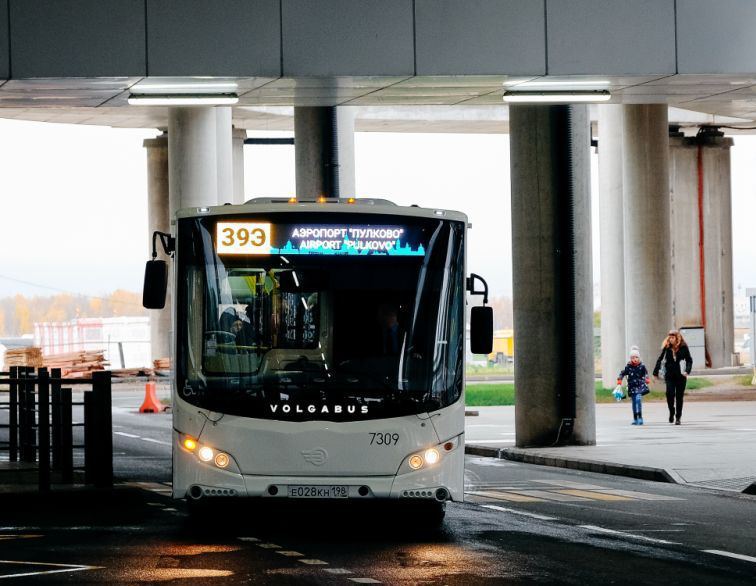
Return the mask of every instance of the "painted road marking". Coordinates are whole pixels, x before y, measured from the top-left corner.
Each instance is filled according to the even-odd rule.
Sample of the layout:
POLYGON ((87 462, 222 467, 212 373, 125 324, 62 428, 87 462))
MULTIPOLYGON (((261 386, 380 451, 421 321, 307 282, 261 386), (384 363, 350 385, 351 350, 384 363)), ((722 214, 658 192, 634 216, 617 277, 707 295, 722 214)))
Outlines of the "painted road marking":
POLYGON ((40 534, 0 534, 0 541, 4 540, 25 539, 36 538, 40 538, 44 536, 40 534))
POLYGON ((590 499, 584 497, 565 494, 561 494, 557 492, 551 492, 543 490, 518 490, 517 493, 552 501, 563 502, 586 501, 590 499))
POLYGON ((633 500, 628 497, 619 495, 603 493, 598 491, 590 491, 575 489, 561 489, 556 492, 581 497, 585 497, 591 499, 607 501, 622 501, 633 500))
POLYGON ((495 505, 481 505, 482 508, 485 508, 509 513, 536 519, 547 521, 557 521, 560 519, 557 518, 513 509, 502 507, 495 505))
POLYGON ((114 435, 118 435, 130 438, 139 438, 140 436, 136 434, 127 433, 127 432, 116 431, 115 430, 114 435))
POLYGON ((131 483, 124 483, 129 486, 133 486, 159 494, 163 496, 172 494, 172 488, 163 484, 158 483, 154 482, 129 482, 131 483))
POLYGON ((550 480, 535 480, 531 481, 534 482, 562 488, 571 488, 585 490, 604 490, 604 487, 597 485, 580 482, 565 480, 554 481, 550 480))
MULTIPOLYGON (((587 530, 594 533, 606 534, 629 539, 633 539, 657 544, 670 545, 682 545, 681 543, 634 534, 591 525, 578 525, 579 528, 587 530)), ((480 505, 484 508, 500 511, 547 521, 560 521, 559 518, 545 516, 502 507, 494 505, 480 505)), ((718 550, 703 550, 715 554, 718 550)), ((756 558, 751 558, 746 561, 752 561, 756 562, 756 558)), ((748 555, 742 558, 737 559, 747 559, 748 555)), ((729 552, 724 552, 720 555, 725 555, 729 552)), ((732 554, 733 557, 740 554, 732 554)))
POLYGON ((615 489, 602 489, 602 492, 616 495, 629 497, 633 499, 653 501, 672 501, 676 500, 681 501, 686 499, 681 498, 634 491, 615 489))
POLYGON ((275 553, 289 557, 302 557, 304 554, 301 553, 296 551, 290 550, 279 550, 275 553))
POLYGON ((117 435, 133 439, 137 439, 148 442, 168 446, 172 446, 172 443, 161 440, 151 438, 147 437, 143 437, 136 434, 118 431, 113 431, 114 435, 117 435))
POLYGON ((681 543, 669 541, 667 540, 657 539, 641 535, 638 535, 591 525, 579 525, 579 527, 593 532, 602 533, 633 539, 667 545, 681 545, 681 543))
POLYGON ((167 442, 160 440, 155 439, 146 437, 142 437, 138 438, 140 439, 147 442, 154 443, 162 445, 171 446, 172 444, 171 442, 167 442))
POLYGON ((467 494, 492 498, 499 500, 504 500, 514 502, 546 502, 542 499, 522 495, 511 492, 481 490, 483 491, 468 491, 467 494))
MULTIPOLYGON (((305 554, 292 550, 283 550, 279 545, 271 543, 259 543, 259 539, 255 537, 237 537, 238 540, 242 541, 255 543, 259 547, 265 549, 278 550, 274 552, 285 557, 299 558, 305 554)), ((326 566, 330 563, 324 560, 309 558, 297 559, 298 562, 311 566, 326 566)), ((354 572, 344 568, 330 568, 320 567, 321 570, 334 575, 340 575, 353 574, 354 572)), ((381 582, 372 578, 364 577, 359 578, 349 578, 352 582, 368 584, 381 584, 381 582)))
POLYGON ((0 560, 0 565, 4 564, 9 565, 34 566, 51 567, 56 569, 38 571, 34 572, 15 573, 9 574, 0 574, 0 579, 24 577, 73 572, 97 569, 102 568, 97 566, 75 565, 69 564, 49 563, 22 561, 0 560))
POLYGON ((469 486, 475 490, 467 490, 465 494, 515 502, 531 502, 560 501, 568 502, 585 500, 608 501, 642 500, 649 501, 682 501, 684 498, 628 490, 608 488, 593 484, 565 480, 563 481, 535 480, 519 486, 509 485, 510 486, 478 484, 469 486), (533 488, 533 482, 548 486, 533 488))
POLYGON ((720 550, 702 550, 703 552, 712 554, 731 558, 749 562, 756 563, 756 557, 749 556, 720 550))

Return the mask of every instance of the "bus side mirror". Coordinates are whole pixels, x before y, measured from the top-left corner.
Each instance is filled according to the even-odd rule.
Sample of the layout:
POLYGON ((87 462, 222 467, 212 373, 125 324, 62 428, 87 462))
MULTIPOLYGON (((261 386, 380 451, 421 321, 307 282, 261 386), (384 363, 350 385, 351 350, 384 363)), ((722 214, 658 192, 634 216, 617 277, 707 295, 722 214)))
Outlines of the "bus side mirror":
POLYGON ((165 304, 168 276, 168 270, 167 263, 162 260, 151 260, 146 263, 144 279, 143 296, 143 306, 148 309, 163 309, 165 304))
POLYGON ((493 312, 491 307, 487 306, 477 306, 471 308, 470 323, 470 349, 473 354, 489 355, 492 351, 493 345, 493 312))

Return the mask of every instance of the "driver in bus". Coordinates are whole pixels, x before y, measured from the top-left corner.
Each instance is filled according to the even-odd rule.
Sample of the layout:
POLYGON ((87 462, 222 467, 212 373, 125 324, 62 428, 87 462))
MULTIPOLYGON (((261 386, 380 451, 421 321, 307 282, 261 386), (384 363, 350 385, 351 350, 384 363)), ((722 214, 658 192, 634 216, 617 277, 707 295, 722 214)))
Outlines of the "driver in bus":
POLYGON ((253 325, 254 319, 254 309, 251 303, 245 307, 245 313, 249 321, 246 321, 240 318, 240 325, 236 335, 236 345, 245 347, 245 349, 250 350, 254 347, 258 346, 256 333, 253 325))
POLYGON ((398 321, 398 312, 394 306, 387 304, 382 304, 378 307, 377 316, 377 320, 379 327, 379 354, 386 356, 397 356, 401 353, 404 333, 398 321))

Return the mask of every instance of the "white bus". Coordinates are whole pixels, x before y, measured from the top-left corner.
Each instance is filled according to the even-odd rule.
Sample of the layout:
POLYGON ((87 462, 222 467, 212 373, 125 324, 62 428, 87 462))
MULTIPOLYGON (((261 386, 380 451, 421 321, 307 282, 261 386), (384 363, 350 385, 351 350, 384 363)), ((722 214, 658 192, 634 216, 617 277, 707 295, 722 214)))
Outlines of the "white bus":
MULTIPOLYGON (((465 291, 475 288, 465 273, 466 216, 458 212, 397 206, 383 200, 298 201, 265 199, 241 205, 183 210, 176 215, 175 238, 159 233, 167 253, 175 251, 173 295, 175 342, 173 404, 173 497, 196 501, 219 497, 258 497, 264 499, 410 499, 440 520, 447 500, 463 501, 465 291)), ((165 296, 166 263, 150 260, 145 276, 144 306, 162 308, 165 296)), ((491 339, 490 308, 474 308, 488 313, 473 315, 473 338, 491 339)))

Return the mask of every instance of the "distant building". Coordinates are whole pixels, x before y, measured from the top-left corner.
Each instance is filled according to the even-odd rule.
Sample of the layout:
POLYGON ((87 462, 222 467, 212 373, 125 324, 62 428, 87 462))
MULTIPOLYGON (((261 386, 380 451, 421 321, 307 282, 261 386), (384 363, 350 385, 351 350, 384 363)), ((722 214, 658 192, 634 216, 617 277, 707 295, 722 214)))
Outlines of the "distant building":
POLYGON ((750 327, 750 302, 749 297, 742 295, 735 295, 734 300, 733 308, 735 327, 738 328, 743 328, 750 327))
POLYGON ((137 368, 151 365, 150 340, 150 322, 147 316, 139 317, 81 318, 63 322, 43 322, 34 324, 34 345, 42 348, 44 355, 57 354, 87 350, 103 350, 111 368, 137 368))

